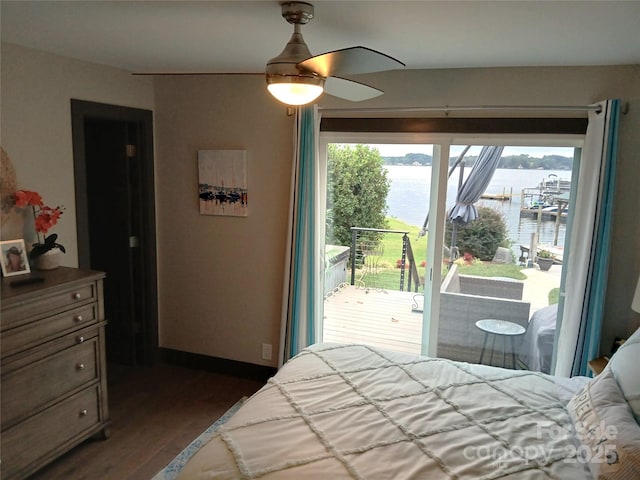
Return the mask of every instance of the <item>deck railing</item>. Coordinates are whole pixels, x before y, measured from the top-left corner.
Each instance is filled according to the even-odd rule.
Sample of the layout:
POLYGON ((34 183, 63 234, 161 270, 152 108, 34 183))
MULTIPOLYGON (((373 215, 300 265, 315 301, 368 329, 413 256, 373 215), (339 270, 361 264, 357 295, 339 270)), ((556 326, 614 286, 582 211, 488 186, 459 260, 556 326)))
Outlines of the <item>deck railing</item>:
POLYGON ((406 283, 407 291, 411 291, 413 283, 414 292, 418 292, 420 285, 420 280, 414 255, 410 240, 408 231, 355 227, 351 227, 352 236, 351 249, 351 285, 356 285, 356 271, 358 267, 372 271, 374 275, 378 268, 377 262, 384 252, 381 241, 383 235, 392 234, 398 234, 402 235, 401 259, 399 261, 400 274, 399 285, 399 290, 404 292, 406 283))

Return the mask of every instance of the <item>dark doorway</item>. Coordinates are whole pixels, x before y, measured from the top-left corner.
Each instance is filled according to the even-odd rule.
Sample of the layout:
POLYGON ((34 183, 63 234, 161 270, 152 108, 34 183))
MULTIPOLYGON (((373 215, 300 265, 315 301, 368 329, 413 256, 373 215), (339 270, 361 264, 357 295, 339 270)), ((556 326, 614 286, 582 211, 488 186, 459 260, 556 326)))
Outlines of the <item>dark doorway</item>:
POLYGON ((151 111, 76 100, 71 100, 75 177, 79 266, 106 272, 104 283, 105 316, 108 322, 106 329, 107 358, 109 362, 130 365, 155 363, 158 350, 155 222, 152 123, 151 111))

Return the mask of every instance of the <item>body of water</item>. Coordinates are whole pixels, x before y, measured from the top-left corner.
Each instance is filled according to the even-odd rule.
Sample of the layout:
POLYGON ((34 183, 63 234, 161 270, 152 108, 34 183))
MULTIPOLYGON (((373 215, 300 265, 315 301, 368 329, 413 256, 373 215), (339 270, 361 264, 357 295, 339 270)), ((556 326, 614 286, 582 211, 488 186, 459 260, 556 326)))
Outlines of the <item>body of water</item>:
MULTIPOLYGON (((523 188, 534 188, 542 181, 548 179, 551 174, 563 179, 570 179, 571 171, 510 169, 497 169, 485 193, 503 194, 511 192, 515 194, 510 202, 481 199, 476 205, 489 206, 499 211, 504 215, 513 247, 513 252, 520 256, 519 245, 530 246, 531 234, 537 231, 539 236, 539 243, 554 245, 556 227, 555 220, 543 220, 539 223, 535 218, 521 217, 520 212, 522 200, 520 194, 523 188)), ((388 215, 415 226, 422 227, 428 212, 431 176, 431 166, 409 166, 385 165, 391 185, 387 199, 388 215)), ((447 190, 447 210, 454 205, 459 182, 459 174, 457 169, 449 180, 447 190)), ((562 221, 558 233, 558 246, 564 246, 566 227, 562 221)), ((465 179, 472 169, 468 166, 465 170, 465 179)))

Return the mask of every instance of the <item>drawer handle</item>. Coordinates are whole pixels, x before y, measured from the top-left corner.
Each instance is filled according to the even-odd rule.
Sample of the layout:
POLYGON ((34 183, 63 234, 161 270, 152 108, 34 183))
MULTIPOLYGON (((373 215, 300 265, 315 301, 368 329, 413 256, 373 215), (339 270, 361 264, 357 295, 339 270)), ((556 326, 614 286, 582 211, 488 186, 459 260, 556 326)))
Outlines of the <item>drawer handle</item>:
POLYGON ((77 315, 74 317, 74 321, 79 322, 83 321, 83 316, 81 315, 77 315))
POLYGON ((73 294, 72 297, 74 300, 78 300, 82 298, 81 294, 77 292, 73 294))
POLYGON ((85 339, 84 338, 83 336, 78 336, 76 339, 77 343, 83 343, 85 339))
POLYGON ((76 365, 76 369, 80 371, 85 369, 85 365, 83 363, 79 363, 76 365))
POLYGON ((84 417, 88 415, 88 411, 86 409, 82 409, 81 411, 80 409, 79 415, 80 417, 84 417))

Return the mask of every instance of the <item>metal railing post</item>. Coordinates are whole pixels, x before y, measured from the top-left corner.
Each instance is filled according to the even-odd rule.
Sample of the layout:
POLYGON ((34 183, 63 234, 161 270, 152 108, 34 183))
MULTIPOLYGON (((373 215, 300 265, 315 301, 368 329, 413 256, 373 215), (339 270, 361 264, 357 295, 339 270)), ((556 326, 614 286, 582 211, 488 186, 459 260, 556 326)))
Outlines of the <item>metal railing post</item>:
POLYGON ((351 227, 352 234, 351 251, 351 285, 355 285, 356 260, 356 247, 357 231, 355 227, 351 227))
POLYGON ((403 237, 401 264, 400 281, 400 291, 404 291, 405 266, 407 253, 407 248, 408 236, 406 232, 403 237))

